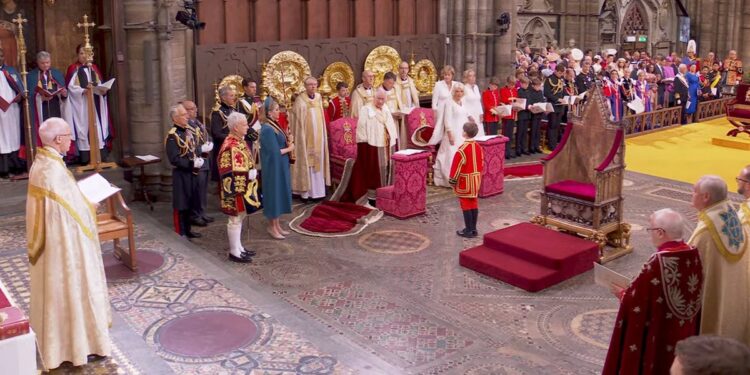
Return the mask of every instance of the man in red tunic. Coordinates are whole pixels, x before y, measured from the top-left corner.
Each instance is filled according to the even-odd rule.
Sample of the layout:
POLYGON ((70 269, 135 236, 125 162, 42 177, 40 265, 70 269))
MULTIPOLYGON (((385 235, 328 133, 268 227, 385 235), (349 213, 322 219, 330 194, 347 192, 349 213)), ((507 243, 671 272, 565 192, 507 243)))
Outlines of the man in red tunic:
POLYGON ((690 246, 682 240, 685 223, 680 214, 670 209, 663 209, 651 214, 649 232, 653 243, 658 249, 644 265, 640 273, 626 289, 612 287, 614 293, 620 298, 621 303, 602 374, 667 374, 674 357, 674 349, 677 342, 685 338, 698 334, 701 305, 701 295, 703 284, 702 263, 697 249, 690 246))
MULTIPOLYGON (((514 136, 516 125, 517 111, 514 109, 511 114, 502 118, 502 135, 509 138, 509 140, 506 144, 505 153, 505 160, 515 158, 518 150, 513 150, 511 146, 515 144, 515 140, 514 136)), ((513 103, 514 99, 518 98, 518 93, 516 87, 516 81, 515 76, 511 75, 506 78, 506 86, 499 89, 500 97, 500 102, 503 104, 509 105, 513 103)))
POLYGON ((485 134, 488 135, 496 135, 498 130, 498 125, 499 119, 497 115, 492 112, 493 109, 501 104, 500 99, 499 87, 500 81, 498 77, 492 77, 489 82, 488 88, 482 94, 482 99, 481 97, 484 113, 483 119, 485 134))
POLYGON ((258 190, 257 171, 254 164, 251 150, 245 139, 249 128, 249 124, 245 115, 239 112, 233 112, 227 118, 227 125, 230 132, 223 142, 218 154, 218 170, 220 177, 220 208, 228 217, 227 230, 229 245, 229 260, 240 263, 250 263, 255 252, 244 249, 241 243, 242 222, 246 215, 259 209, 261 204, 259 199, 258 190))
POLYGON ((453 186, 454 192, 459 199, 460 206, 462 210, 465 224, 465 228, 456 232, 459 236, 470 238, 478 237, 477 225, 478 211, 478 195, 481 183, 481 173, 483 169, 483 151, 480 145, 472 139, 478 134, 478 127, 476 123, 469 122, 463 125, 463 136, 465 141, 459 148, 454 156, 451 167, 449 183, 453 186))
POLYGON ((337 96, 331 100, 327 109, 327 117, 329 123, 343 117, 350 117, 351 100, 349 96, 349 88, 347 83, 342 81, 336 84, 337 96))

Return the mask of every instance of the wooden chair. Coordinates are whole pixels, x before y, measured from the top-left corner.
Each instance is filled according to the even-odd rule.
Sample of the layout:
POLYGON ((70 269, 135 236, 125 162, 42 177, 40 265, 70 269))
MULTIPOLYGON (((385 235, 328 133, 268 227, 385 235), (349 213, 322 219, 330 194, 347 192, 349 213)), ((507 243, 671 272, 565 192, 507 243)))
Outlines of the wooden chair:
POLYGON ((100 242, 114 240, 114 255, 116 259, 120 260, 129 268, 133 271, 137 271, 137 264, 133 221, 131 211, 126 204, 119 191, 105 200, 102 205, 104 212, 97 214, 97 223, 100 242), (128 243, 128 252, 121 246, 120 241, 122 237, 127 237, 128 243), (122 210, 122 214, 118 214, 118 205, 122 210))
POLYGON ((624 125, 620 122, 613 122, 609 119, 610 111, 600 87, 595 86, 588 93, 589 98, 583 105, 581 116, 569 115, 569 121, 562 140, 551 154, 542 159, 544 170, 541 198, 541 213, 531 221, 537 224, 551 226, 563 231, 575 233, 599 244, 601 261, 605 262, 631 252, 633 248, 629 245, 630 225, 623 221, 623 202, 622 187, 624 176, 624 125), (605 252, 605 245, 611 245, 615 249, 605 252))

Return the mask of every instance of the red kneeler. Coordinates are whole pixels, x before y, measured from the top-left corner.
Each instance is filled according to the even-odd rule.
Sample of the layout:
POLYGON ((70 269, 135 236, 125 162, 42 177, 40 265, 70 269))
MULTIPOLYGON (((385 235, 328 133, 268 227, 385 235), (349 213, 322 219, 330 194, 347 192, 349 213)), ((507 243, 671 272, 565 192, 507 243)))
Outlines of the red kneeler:
POLYGON ((404 219, 426 213, 426 177, 430 152, 421 152, 416 154, 408 155, 395 154, 390 158, 394 164, 393 185, 376 189, 376 202, 377 208, 399 219, 404 219))

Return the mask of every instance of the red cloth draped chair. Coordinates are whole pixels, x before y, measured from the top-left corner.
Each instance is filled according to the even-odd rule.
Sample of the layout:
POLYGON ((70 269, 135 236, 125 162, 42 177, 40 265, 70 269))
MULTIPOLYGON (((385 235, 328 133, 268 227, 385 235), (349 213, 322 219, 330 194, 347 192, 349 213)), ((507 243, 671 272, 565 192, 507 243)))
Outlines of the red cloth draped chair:
POLYGON ((561 141, 553 152, 542 160, 544 167, 543 183, 541 195, 541 214, 532 220, 534 223, 556 227, 560 230, 572 232, 598 243, 600 250, 600 260, 606 261, 633 251, 629 244, 630 225, 623 221, 623 202, 622 187, 624 176, 624 127, 622 122, 613 122, 609 120, 609 109, 599 87, 596 86, 589 91, 589 98, 584 105, 581 116, 571 116, 561 141), (613 251, 604 251, 606 244, 615 247, 613 251))
POLYGON ((340 184, 344 173, 346 169, 347 160, 352 159, 349 163, 353 165, 357 155, 356 132, 357 118, 344 117, 327 124, 331 180, 334 185, 340 184))
POLYGON ((480 186, 479 197, 484 198, 490 197, 504 192, 504 163, 505 147, 507 147, 508 137, 502 136, 498 136, 484 141, 476 142, 482 147, 484 156, 484 165, 482 173, 482 181, 480 186))
POLYGON ((427 194, 426 181, 429 153, 421 152, 416 154, 408 155, 394 154, 391 158, 394 164, 393 171, 393 185, 383 187, 376 189, 376 202, 377 208, 400 219, 404 219, 426 213, 426 198, 427 194))
POLYGON ((725 108, 728 121, 736 128, 729 131, 726 135, 735 137, 740 133, 745 133, 750 135, 750 84, 746 83, 742 83, 737 87, 735 99, 728 102, 725 108))

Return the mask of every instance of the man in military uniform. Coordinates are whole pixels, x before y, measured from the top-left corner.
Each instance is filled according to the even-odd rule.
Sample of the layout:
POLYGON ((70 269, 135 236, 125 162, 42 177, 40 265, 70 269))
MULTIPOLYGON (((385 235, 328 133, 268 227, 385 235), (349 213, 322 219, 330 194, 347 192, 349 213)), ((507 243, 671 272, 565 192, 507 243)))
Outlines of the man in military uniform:
POLYGON ((246 115, 249 125, 254 132, 257 132, 260 127, 259 118, 259 109, 261 105, 261 101, 257 94, 257 83, 249 77, 242 80, 242 84, 244 92, 243 96, 239 100, 238 110, 246 115))
POLYGON ((565 92, 564 88, 565 84, 563 77, 566 67, 562 64, 558 64, 554 73, 547 78, 544 83, 544 95, 547 101, 553 104, 554 108, 554 112, 549 113, 547 132, 547 145, 550 150, 554 150, 559 140, 559 131, 561 119, 565 109, 564 100, 565 92))
POLYGON ((241 242, 242 223, 246 215, 259 209, 261 204, 259 199, 258 190, 257 172, 248 143, 245 140, 249 127, 246 117, 240 113, 231 113, 226 120, 229 133, 220 148, 218 160, 218 168, 220 176, 220 209, 228 216, 227 231, 229 243, 229 261, 241 263, 250 263, 255 252, 244 249, 241 242))
MULTIPOLYGON (((218 108, 215 108, 211 115, 211 120, 210 127, 211 135, 214 141, 213 148, 214 161, 218 155, 219 149, 229 133, 229 129, 227 125, 227 119, 230 114, 234 112, 240 112, 248 118, 250 116, 244 110, 238 107, 238 103, 236 93, 230 86, 224 86, 219 89, 220 103, 218 108)), ((247 134, 246 138, 250 144, 258 139, 258 133, 254 130, 250 130, 247 134)), ((216 167, 211 165, 211 176, 213 181, 218 181, 218 171, 216 167)))
POLYGON ((174 125, 169 131, 165 141, 166 154, 170 163, 173 167, 172 176, 173 188, 172 192, 175 228, 176 232, 189 238, 197 238, 202 236, 198 233, 192 232, 190 218, 197 187, 199 170, 205 162, 196 151, 196 138, 188 123, 188 113, 182 105, 178 105, 171 108, 170 115, 174 125))
POLYGON ((211 217, 206 215, 208 182, 210 175, 210 164, 216 164, 210 157, 210 153, 214 146, 208 135, 207 127, 198 119, 198 112, 196 104, 188 100, 180 102, 186 110, 189 118, 188 123, 194 135, 195 141, 196 151, 205 161, 198 173, 198 181, 196 185, 196 198, 192 200, 194 206, 191 211, 191 224, 204 227, 209 223, 215 220, 211 217))

